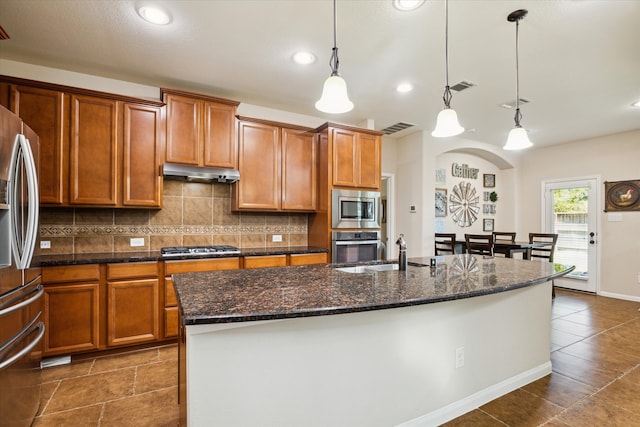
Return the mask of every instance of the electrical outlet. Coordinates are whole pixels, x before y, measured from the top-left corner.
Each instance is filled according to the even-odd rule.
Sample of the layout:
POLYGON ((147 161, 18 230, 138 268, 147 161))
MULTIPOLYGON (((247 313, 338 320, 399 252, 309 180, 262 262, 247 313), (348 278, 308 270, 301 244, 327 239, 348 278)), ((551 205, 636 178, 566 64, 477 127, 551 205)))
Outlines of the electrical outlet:
POLYGON ((640 273, 638 273, 637 277, 637 281, 639 285, 640 283, 640 273))
POLYGON ((272 235, 272 242, 282 242, 282 235, 272 235))
POLYGON ((145 239, 143 238, 131 238, 130 241, 130 246, 133 247, 143 247, 145 244, 145 239))
POLYGON ((40 248, 43 249, 50 249, 51 247, 51 242, 47 240, 44 240, 40 241, 40 248))
POLYGON ((465 362, 464 347, 460 347, 455 350, 455 364, 456 368, 460 368, 463 367, 465 362))

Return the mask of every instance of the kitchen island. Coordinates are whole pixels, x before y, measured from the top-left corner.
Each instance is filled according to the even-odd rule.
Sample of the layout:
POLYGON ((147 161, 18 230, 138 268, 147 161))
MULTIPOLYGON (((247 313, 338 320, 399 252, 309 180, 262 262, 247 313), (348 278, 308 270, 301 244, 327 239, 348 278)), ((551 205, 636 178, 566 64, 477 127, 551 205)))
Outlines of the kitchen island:
POLYGON ((407 271, 389 270, 378 265, 347 269, 334 265, 325 265, 182 274, 173 276, 181 313, 180 350, 180 397, 182 425, 340 426, 437 425, 550 373, 551 280, 574 269, 549 263, 465 255, 439 256, 437 268, 427 267, 429 259, 412 259, 407 271))

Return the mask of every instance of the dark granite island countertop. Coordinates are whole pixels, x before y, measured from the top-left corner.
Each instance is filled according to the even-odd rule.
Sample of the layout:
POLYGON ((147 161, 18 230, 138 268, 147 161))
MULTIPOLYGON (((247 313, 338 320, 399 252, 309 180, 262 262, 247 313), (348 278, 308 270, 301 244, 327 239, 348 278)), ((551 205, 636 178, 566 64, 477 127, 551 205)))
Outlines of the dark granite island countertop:
POLYGON ((438 258, 437 268, 429 268, 429 258, 411 258, 407 271, 377 271, 365 269, 362 273, 340 271, 335 264, 261 269, 223 271, 179 274, 174 276, 174 282, 184 325, 199 324, 237 322, 325 315, 358 312, 423 304, 467 298, 501 292, 542 283, 569 273, 574 267, 562 267, 555 271, 555 264, 500 258, 493 258, 469 255, 452 255, 438 258))
MULTIPOLYGON (((437 426, 487 402, 551 373, 551 279, 568 273, 572 268, 534 261, 461 255, 439 257, 437 268, 429 268, 429 259, 412 259, 407 271, 372 271, 359 264, 349 272, 336 269, 337 265, 323 265, 179 274, 173 275, 181 314, 179 352, 181 425, 265 425, 319 427, 338 425, 361 426, 437 426)), ((377 269, 391 264, 372 264, 377 269)))

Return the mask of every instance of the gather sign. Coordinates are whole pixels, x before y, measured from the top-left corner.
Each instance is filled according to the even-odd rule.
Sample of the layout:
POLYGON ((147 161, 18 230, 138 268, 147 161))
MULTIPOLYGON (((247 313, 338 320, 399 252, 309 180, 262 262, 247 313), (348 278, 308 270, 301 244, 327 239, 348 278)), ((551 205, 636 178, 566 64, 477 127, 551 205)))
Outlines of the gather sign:
POLYGON ((475 168, 471 168, 466 164, 460 165, 456 163, 452 163, 452 176, 455 177, 470 179, 478 179, 479 169, 475 168))

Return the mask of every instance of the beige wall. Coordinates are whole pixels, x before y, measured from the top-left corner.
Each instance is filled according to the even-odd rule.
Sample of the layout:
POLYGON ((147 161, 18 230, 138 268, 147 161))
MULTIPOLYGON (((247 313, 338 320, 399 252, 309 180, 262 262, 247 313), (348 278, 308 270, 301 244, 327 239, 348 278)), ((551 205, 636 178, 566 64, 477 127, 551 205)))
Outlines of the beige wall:
MULTIPOLYGON (((543 181, 594 176, 599 176, 602 182, 640 179, 640 130, 611 135, 544 148, 534 149, 526 152, 526 160, 519 169, 519 179, 518 192, 529 197, 522 197, 519 207, 520 224, 518 228, 519 232, 539 228, 541 224, 541 186, 543 181)), ((602 212, 598 229, 601 259, 600 278, 600 293, 616 296, 625 296, 640 299, 640 285, 637 280, 640 269, 640 212, 621 212, 622 222, 609 222, 607 213, 602 212)), ((604 209, 604 185, 599 189, 601 208, 604 209)))
POLYGON ((41 240, 51 241, 51 249, 42 249, 42 254, 70 254, 157 250, 166 246, 226 244, 244 248, 307 246, 307 214, 268 213, 245 213, 231 212, 231 186, 227 184, 184 183, 179 181, 164 181, 163 210, 136 209, 52 208, 41 208, 41 240), (130 247, 130 238, 144 238, 145 245, 141 247, 130 247), (272 242, 272 234, 282 235, 282 242, 272 242))

